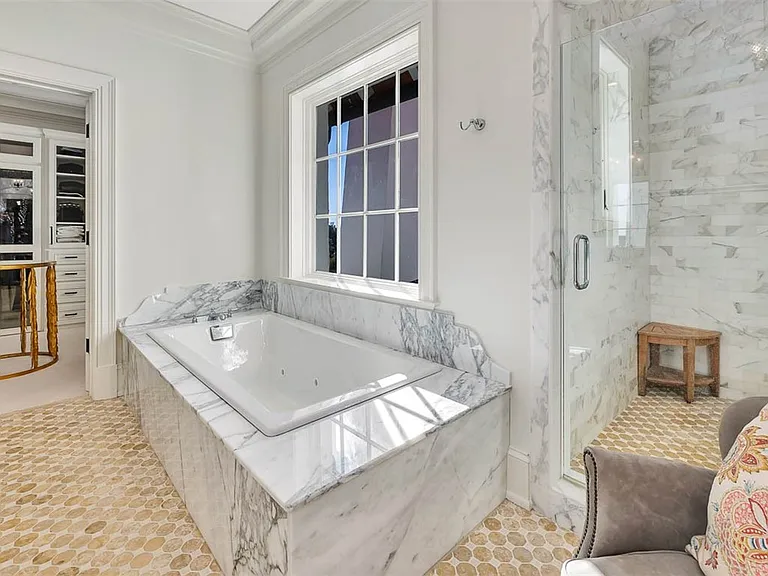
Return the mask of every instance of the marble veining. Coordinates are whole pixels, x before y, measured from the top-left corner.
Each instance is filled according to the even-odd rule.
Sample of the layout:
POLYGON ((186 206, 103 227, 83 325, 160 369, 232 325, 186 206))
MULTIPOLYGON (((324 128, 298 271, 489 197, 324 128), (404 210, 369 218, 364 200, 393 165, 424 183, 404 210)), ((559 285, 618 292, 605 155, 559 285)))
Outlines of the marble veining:
POLYGON ((452 313, 438 310, 428 310, 405 305, 381 302, 290 283, 265 281, 263 285, 263 307, 268 310, 429 360, 448 367, 498 381, 509 382, 510 376, 509 371, 495 363, 486 352, 478 335, 468 327, 457 324, 452 313))
POLYGON ((243 311, 261 307, 262 291, 262 280, 239 280, 233 281, 201 284, 183 287, 177 286, 167 288, 161 293, 147 297, 132 314, 123 321, 126 326, 133 326, 231 311, 243 311))
MULTIPOLYGON (((273 438, 265 437, 151 340, 146 332, 158 325, 122 326, 119 333, 122 388, 127 402, 139 415, 144 430, 168 471, 226 575, 313 576, 317 574, 392 576, 421 576, 503 499, 506 491, 506 459, 509 443, 509 385, 446 367, 441 372, 333 416, 273 438)), ((172 326, 180 321, 158 323, 172 326)))
MULTIPOLYGON (((279 504, 287 510, 311 500, 363 471, 379 458, 388 457, 425 437, 439 427, 505 393, 511 385, 445 367, 440 372, 334 416, 279 436, 270 438, 265 436, 157 345, 146 333, 157 325, 121 327, 121 333, 152 365, 181 397, 185 399, 212 430, 234 453, 241 465, 252 473, 279 504), (333 442, 332 438, 345 438, 343 443, 333 442)), ((143 420, 154 400, 139 401, 137 411, 143 420)), ((129 404, 135 405, 135 391, 129 388, 124 393, 129 404)), ((127 342, 120 345, 124 354, 129 352, 127 342)), ((158 435, 150 426, 150 438, 158 435)), ((140 381, 146 376, 139 374, 140 381)))

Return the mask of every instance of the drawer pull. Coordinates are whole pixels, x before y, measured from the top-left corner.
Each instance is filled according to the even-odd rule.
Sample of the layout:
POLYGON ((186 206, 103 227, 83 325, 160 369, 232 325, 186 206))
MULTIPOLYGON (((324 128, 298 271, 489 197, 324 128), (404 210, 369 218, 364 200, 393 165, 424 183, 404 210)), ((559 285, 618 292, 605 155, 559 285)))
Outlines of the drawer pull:
POLYGON ((76 295, 79 293, 76 291, 69 291, 62 294, 67 295, 76 295))
POLYGON ((70 256, 65 256, 62 258, 67 259, 76 259, 79 257, 77 256, 72 255, 70 256))
POLYGON ((62 275, 67 276, 75 276, 79 274, 76 272, 67 272, 62 275))
POLYGON ((77 316, 78 314, 77 312, 73 312, 71 313, 65 313, 64 316, 67 317, 77 316))

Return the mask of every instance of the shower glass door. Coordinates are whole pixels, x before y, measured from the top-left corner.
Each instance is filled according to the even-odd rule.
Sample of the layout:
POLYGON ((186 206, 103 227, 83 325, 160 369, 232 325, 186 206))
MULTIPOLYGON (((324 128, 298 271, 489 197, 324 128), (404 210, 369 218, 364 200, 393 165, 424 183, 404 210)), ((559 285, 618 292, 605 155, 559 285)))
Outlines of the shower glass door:
POLYGON ((563 456, 563 474, 581 480, 581 453, 636 395, 636 331, 649 320, 647 226, 648 184, 641 144, 647 136, 647 90, 648 58, 647 43, 616 34, 609 30, 570 41, 562 46, 561 174, 561 207, 563 271, 562 311, 563 456))

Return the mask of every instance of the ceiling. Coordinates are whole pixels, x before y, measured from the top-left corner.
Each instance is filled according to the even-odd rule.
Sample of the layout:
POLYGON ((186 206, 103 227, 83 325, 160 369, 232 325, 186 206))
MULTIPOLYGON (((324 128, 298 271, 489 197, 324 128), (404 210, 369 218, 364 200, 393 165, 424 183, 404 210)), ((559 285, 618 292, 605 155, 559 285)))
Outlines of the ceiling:
POLYGON ((167 0, 173 3, 198 13, 247 31, 271 8, 276 4, 278 0, 230 0, 208 1, 186 0, 167 0))

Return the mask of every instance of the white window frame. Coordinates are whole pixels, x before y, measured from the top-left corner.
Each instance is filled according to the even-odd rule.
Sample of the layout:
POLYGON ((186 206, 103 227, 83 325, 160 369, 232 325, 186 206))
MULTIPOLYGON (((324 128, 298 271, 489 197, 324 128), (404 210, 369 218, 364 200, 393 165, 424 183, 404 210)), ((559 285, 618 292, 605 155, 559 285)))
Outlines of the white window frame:
POLYGON ((418 26, 410 29, 289 94, 288 217, 288 279, 365 295, 434 303, 434 286, 432 168, 431 107, 426 104, 431 100, 429 66, 425 74, 418 26), (343 94, 418 62, 419 63, 419 200, 418 204, 419 224, 419 284, 413 284, 333 273, 315 271, 315 157, 316 107, 343 94))

